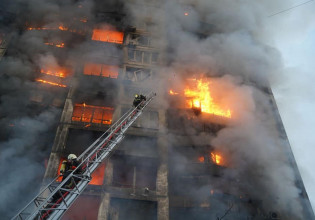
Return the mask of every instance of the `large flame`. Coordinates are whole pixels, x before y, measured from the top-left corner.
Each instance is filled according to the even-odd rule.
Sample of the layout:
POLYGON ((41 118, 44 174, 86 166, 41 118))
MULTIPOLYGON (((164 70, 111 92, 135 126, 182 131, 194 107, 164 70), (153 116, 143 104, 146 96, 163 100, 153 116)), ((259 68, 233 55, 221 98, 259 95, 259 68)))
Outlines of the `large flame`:
POLYGON ((122 32, 116 31, 114 30, 110 27, 105 27, 102 29, 94 29, 93 31, 92 40, 99 41, 114 43, 118 44, 122 44, 123 42, 124 33, 122 32))
POLYGON ((205 78, 201 78, 200 80, 194 79, 189 79, 189 81, 188 85, 185 89, 184 92, 185 96, 187 99, 186 103, 187 107, 192 108, 197 108, 201 110, 201 112, 208 113, 220 116, 231 118, 231 111, 228 109, 222 109, 218 104, 214 102, 213 98, 211 97, 211 93, 210 80, 205 78))
POLYGON ((90 123, 101 124, 107 124, 107 125, 112 123, 113 108, 97 106, 87 105, 84 103, 82 104, 75 104, 72 117, 72 121, 78 121, 90 123))

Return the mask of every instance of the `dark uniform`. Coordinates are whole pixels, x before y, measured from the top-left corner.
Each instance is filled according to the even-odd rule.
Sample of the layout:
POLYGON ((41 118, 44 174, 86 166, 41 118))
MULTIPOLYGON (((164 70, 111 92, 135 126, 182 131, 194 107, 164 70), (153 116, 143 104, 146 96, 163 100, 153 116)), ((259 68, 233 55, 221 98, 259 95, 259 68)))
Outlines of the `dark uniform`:
POLYGON ((145 96, 141 94, 142 95, 135 95, 135 98, 133 102, 134 107, 137 107, 142 101, 146 101, 146 97, 145 96))
MULTIPOLYGON (((63 175, 62 181, 68 177, 71 172, 77 168, 80 163, 77 159, 68 159, 63 161, 62 164, 60 171, 63 175)), ((68 188, 72 188, 73 184, 73 182, 71 179, 65 183, 65 187, 68 188)), ((82 169, 79 167, 75 172, 75 174, 79 174, 82 173, 82 169)), ((77 182, 76 178, 74 178, 76 182, 77 182)))

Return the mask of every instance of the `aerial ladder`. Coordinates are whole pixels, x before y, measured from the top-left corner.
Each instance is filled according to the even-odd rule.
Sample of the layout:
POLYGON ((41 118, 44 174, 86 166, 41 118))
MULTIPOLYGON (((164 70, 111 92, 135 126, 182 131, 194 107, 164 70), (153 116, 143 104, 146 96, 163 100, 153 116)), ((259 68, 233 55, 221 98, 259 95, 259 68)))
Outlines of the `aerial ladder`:
POLYGON ((103 134, 82 153, 77 159, 82 162, 61 182, 58 182, 59 175, 38 193, 39 194, 28 203, 17 215, 12 218, 12 220, 47 220, 60 219, 63 215, 80 195, 88 185, 91 180, 91 175, 103 161, 111 155, 118 143, 120 143, 124 137, 124 135, 127 130, 133 123, 143 112, 144 108, 151 102, 156 95, 155 93, 151 92, 146 96, 146 100, 144 100, 136 107, 130 109, 119 119, 103 134), (72 184, 71 188, 65 187, 71 180, 72 184))

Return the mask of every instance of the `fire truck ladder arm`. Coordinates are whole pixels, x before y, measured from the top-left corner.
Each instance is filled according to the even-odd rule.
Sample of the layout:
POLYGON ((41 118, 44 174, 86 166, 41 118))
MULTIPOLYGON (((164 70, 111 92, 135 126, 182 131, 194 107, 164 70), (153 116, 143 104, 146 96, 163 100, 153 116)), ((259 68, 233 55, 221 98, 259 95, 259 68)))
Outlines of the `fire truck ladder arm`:
POLYGON ((125 132, 142 113, 145 107, 152 101, 156 94, 151 92, 147 96, 147 100, 142 101, 138 106, 129 110, 119 119, 103 134, 82 153, 77 159, 82 162, 61 182, 57 182, 58 176, 39 192, 39 194, 28 203, 17 215, 12 218, 12 220, 28 220, 32 219, 45 220, 60 219, 73 203, 77 199, 87 186, 91 180, 91 175, 104 160, 110 156, 116 146, 123 140, 125 132))

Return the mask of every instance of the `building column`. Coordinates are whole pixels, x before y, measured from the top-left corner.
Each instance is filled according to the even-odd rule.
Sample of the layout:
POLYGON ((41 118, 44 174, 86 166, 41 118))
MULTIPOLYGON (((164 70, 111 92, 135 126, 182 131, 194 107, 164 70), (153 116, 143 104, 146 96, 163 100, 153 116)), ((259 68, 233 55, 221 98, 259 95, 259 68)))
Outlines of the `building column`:
MULTIPOLYGON (((102 198, 98 213, 98 220, 107 220, 109 219, 110 211, 110 197, 111 199, 110 193, 106 192, 105 192, 102 198)), ((112 184, 113 174, 113 165, 111 161, 109 160, 106 164, 104 179, 104 185, 105 187, 110 185, 112 184)))
POLYGON ((166 123, 165 112, 164 110, 160 110, 159 113, 159 126, 160 128, 157 142, 158 146, 159 159, 160 161, 157 172, 156 189, 158 208, 157 213, 157 219, 160 220, 168 220, 169 218, 169 209, 168 186, 168 143, 166 134, 165 129, 164 127, 166 123))
POLYGON ((71 88, 66 99, 60 122, 59 126, 58 126, 52 149, 48 163, 47 169, 46 169, 44 177, 44 180, 48 178, 52 178, 56 177, 57 171, 59 165, 60 157, 62 156, 62 152, 64 151, 67 138, 69 129, 69 125, 66 125, 71 123, 71 119, 73 111, 73 105, 71 97, 71 95, 73 91, 71 88))

